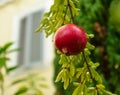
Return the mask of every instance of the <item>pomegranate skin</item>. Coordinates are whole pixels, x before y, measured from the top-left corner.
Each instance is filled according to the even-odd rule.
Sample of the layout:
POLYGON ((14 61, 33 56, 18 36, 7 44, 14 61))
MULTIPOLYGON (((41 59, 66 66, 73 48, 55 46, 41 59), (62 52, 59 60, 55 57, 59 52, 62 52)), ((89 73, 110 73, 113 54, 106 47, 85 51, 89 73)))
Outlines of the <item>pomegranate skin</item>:
POLYGON ((83 51, 86 46, 87 42, 87 37, 84 30, 80 27, 74 24, 67 24, 65 25, 60 27, 56 32, 54 36, 54 43, 56 48, 63 53, 68 56, 71 55, 76 55, 83 51))

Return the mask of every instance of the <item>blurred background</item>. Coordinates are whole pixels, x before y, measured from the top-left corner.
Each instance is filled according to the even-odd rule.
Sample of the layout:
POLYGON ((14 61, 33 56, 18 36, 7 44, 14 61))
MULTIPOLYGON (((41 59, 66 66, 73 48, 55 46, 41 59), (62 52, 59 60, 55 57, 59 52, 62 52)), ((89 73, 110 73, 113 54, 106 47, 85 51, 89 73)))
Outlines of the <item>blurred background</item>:
MULTIPOLYGON (((50 37, 46 39, 44 33, 35 33, 35 30, 39 27, 40 21, 42 18, 44 13, 49 10, 49 9, 53 2, 52 0, 0 0, 0 52, 0 64, 2 64, 2 62, 7 63, 7 70, 12 68, 13 70, 9 74, 7 77, 6 75, 2 69, 2 67, 6 67, 5 66, 1 66, 0 72, 3 76, 8 78, 1 79, 0 88, 1 86, 2 92, 0 89, 0 95, 3 95, 3 93, 6 95, 13 95, 15 92, 25 90, 22 92, 27 92, 26 88, 30 85, 24 84, 24 82, 28 82, 32 80, 28 80, 25 78, 33 78, 28 76, 30 75, 34 75, 34 77, 38 77, 39 75, 45 78, 45 84, 49 86, 48 87, 43 93, 44 94, 39 94, 42 93, 38 90, 32 91, 35 92, 31 95, 36 95, 35 93, 36 93, 40 92, 37 95, 53 95, 54 88, 52 85, 52 79, 53 71, 52 66, 54 55, 54 51, 51 37, 50 37), (24 80, 22 81, 16 82, 19 83, 23 84, 17 87, 16 86, 12 88, 8 87, 12 81, 16 81, 17 80, 24 80), (20 50, 13 52, 15 53, 5 53, 12 49, 18 49, 20 50), (6 59, 2 58, 7 56, 9 56, 10 61, 5 60, 6 59), (16 66, 18 66, 17 68, 16 70, 16 66), (37 72, 36 76, 33 74, 36 74, 37 72), (3 88, 2 86, 4 86, 4 90, 3 88)), ((32 81, 36 80, 36 84, 39 84, 37 79, 33 79, 32 81)), ((32 89, 34 88, 28 87, 32 89)), ((19 94, 14 94, 17 95, 19 94)))
MULTIPOLYGON (((44 33, 35 33, 35 30, 39 27, 40 21, 42 18, 44 13, 49 10, 50 6, 53 4, 53 0, 0 0, 0 64, 7 63, 7 67, 4 65, 0 65, 0 81, 1 93, 6 95, 12 95, 16 93, 15 95, 23 95, 20 93, 33 93, 24 95, 54 95, 55 92, 57 93, 55 95, 71 95, 69 91, 73 92, 72 85, 65 91, 64 91, 61 83, 53 83, 60 69, 60 65, 58 65, 59 60, 60 56, 56 54, 53 45, 52 41, 52 37, 45 38, 44 33), (12 53, 7 52, 14 49, 20 49, 12 53), (7 58, 11 59, 9 62, 7 58), (36 84, 40 84, 39 86, 36 84)), ((90 41, 96 48, 92 53, 91 57, 94 62, 99 62, 100 66, 98 70, 102 77, 105 85, 108 90, 119 95, 120 95, 120 81, 119 83, 120 77, 120 37, 120 0, 78 0, 80 3, 78 7, 80 8, 79 17, 75 17, 76 23, 84 28, 87 33, 92 33, 96 36, 90 41)))

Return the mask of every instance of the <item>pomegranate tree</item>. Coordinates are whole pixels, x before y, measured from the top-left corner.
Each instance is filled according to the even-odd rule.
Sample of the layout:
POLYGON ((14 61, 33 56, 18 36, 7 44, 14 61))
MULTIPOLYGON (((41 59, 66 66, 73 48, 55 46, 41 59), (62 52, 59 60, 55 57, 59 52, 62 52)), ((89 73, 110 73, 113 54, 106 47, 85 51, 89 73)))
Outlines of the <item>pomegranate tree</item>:
MULTIPOLYGON (((54 34, 54 42, 53 40, 55 47, 62 53, 58 53, 60 54, 60 58, 59 62, 60 66, 58 71, 54 73, 57 73, 57 76, 55 82, 59 82, 59 81, 63 82, 63 88, 66 89, 72 85, 73 92, 70 92, 70 95, 114 95, 106 90, 102 82, 102 78, 101 77, 96 70, 96 69, 99 65, 100 64, 96 62, 96 63, 91 60, 90 57, 90 50, 94 50, 94 46, 89 43, 88 40, 89 39, 93 37, 93 35, 89 34, 86 35, 85 31, 75 23, 77 23, 74 18, 76 16, 80 16, 78 11, 77 4, 78 6, 79 2, 78 0, 54 0, 54 4, 51 7, 49 12, 45 13, 43 20, 42 19, 39 29, 36 31, 40 32, 41 30, 45 30, 46 36, 48 37, 49 35, 54 34)), ((68 95, 68 94, 69 93, 65 94, 68 95)), ((64 94, 59 94, 62 95, 64 94)))

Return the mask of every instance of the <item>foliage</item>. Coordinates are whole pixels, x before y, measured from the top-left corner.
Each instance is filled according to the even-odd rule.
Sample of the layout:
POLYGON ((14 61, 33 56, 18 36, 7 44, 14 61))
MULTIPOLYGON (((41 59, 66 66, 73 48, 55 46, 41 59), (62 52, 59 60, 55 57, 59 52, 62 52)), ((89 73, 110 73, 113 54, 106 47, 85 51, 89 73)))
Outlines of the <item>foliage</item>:
POLYGON ((7 65, 7 61, 9 61, 10 60, 8 56, 8 54, 9 54, 19 49, 10 49, 10 47, 14 44, 11 42, 7 43, 3 46, 0 46, 0 85, 1 95, 4 95, 4 81, 5 83, 4 78, 6 72, 7 74, 11 72, 13 70, 17 68, 17 66, 12 67, 8 67, 7 65))
MULTIPOLYGON (((51 6, 50 11, 44 14, 44 17, 40 24, 40 27, 35 31, 38 32, 42 31, 42 29, 45 30, 46 35, 47 37, 53 33, 55 33, 55 32, 60 26, 68 23, 72 23, 72 21, 69 17, 69 16, 71 13, 75 16, 79 15, 78 14, 78 11, 79 9, 75 7, 75 3, 76 4, 79 2, 76 0, 69 0, 71 1, 67 0, 54 0, 54 5, 51 6)), ((73 18, 72 16, 71 18, 73 18)))
POLYGON ((111 2, 109 11, 110 13, 110 23, 114 26, 115 30, 118 30, 116 31, 120 32, 120 26, 119 28, 120 24, 120 11, 119 13, 120 7, 120 0, 115 0, 111 2))
MULTIPOLYGON (((59 63, 61 66, 61 68, 57 76, 56 81, 57 82, 62 81, 64 89, 68 89, 71 84, 74 88, 70 94, 69 95, 110 95, 116 95, 105 90, 105 86, 103 85, 101 76, 99 74, 96 70, 96 69, 99 65, 99 63, 93 62, 90 57, 91 51, 92 50, 94 49, 94 46, 88 42, 86 47, 83 52, 75 56, 66 56, 58 51, 58 52, 60 55, 59 63)), ((65 24, 70 23, 79 24, 77 23, 82 22, 84 27, 84 25, 88 25, 85 28, 86 32, 88 29, 88 38, 90 42, 91 34, 89 33, 91 33, 89 28, 91 28, 94 26, 88 22, 94 17, 96 20, 101 13, 96 10, 101 9, 103 9, 102 2, 99 0, 98 0, 95 2, 94 0, 90 0, 88 3, 88 0, 80 0, 80 4, 85 4, 84 7, 82 6, 83 7, 83 12, 86 12, 81 14, 78 12, 79 8, 79 1, 77 0, 54 0, 54 4, 51 7, 50 11, 45 14, 43 20, 41 21, 40 28, 37 30, 38 32, 44 29, 47 36, 48 36, 55 33, 56 30, 61 26, 65 24), (87 14, 86 19, 81 16, 85 15, 87 14), (92 4, 94 4, 93 8, 89 8, 92 4), (87 13, 88 10, 91 15, 89 15, 87 13), (85 10, 84 9, 88 8, 85 10), (85 23, 84 22, 85 22, 88 24, 85 23)), ((91 20, 93 21, 91 23, 94 22, 95 22, 95 20, 91 20)), ((82 10, 80 11, 81 13, 82 11, 82 10)), ((68 95, 68 94, 69 93, 65 94, 68 95)), ((99 18, 102 19, 104 18, 99 18)), ((92 36, 93 38, 93 35, 92 36)))
MULTIPOLYGON (((27 95, 25 94, 34 95, 43 95, 42 88, 47 88, 48 86, 44 83, 45 79, 37 74, 28 74, 28 75, 21 78, 19 78, 15 80, 11 83, 11 87, 15 85, 18 86, 19 84, 19 87, 15 93, 13 94, 16 95, 27 95)), ((4 95, 5 90, 4 83, 6 82, 5 79, 6 75, 7 75, 12 71, 16 70, 18 67, 19 66, 15 66, 11 67, 6 65, 9 63, 6 63, 10 60, 9 55, 11 53, 20 50, 18 49, 11 49, 11 48, 13 44, 14 43, 11 42, 7 43, 4 45, 0 47, 0 92, 1 90, 0 95, 4 95)))
POLYGON ((93 61, 97 61, 96 60, 100 62, 100 67, 102 68, 98 68, 99 72, 102 72, 102 74, 104 82, 109 90, 115 93, 120 94, 120 83, 119 85, 120 76, 117 75, 120 73, 119 65, 120 67, 120 54, 119 50, 120 48, 120 44, 116 45, 116 43, 119 43, 120 38, 120 33, 118 28, 117 27, 119 26, 118 22, 120 22, 119 16, 119 12, 116 11, 118 11, 120 6, 119 5, 120 0, 79 0, 81 5, 79 7, 81 11, 79 12, 80 16, 77 18, 76 19, 77 24, 84 27, 87 33, 93 33, 95 36, 90 42, 94 44, 96 48, 94 49, 96 50, 92 51, 91 57, 93 61), (80 22, 77 22, 79 18, 80 22), (95 9, 94 10, 94 11, 91 10, 95 9))
POLYGON ((45 88, 49 87, 44 83, 45 81, 45 79, 39 75, 37 74, 32 74, 34 73, 23 76, 25 77, 17 78, 17 79, 13 81, 11 85, 13 86, 17 85, 18 87, 17 91, 13 94, 15 95, 43 95, 42 89, 45 88))

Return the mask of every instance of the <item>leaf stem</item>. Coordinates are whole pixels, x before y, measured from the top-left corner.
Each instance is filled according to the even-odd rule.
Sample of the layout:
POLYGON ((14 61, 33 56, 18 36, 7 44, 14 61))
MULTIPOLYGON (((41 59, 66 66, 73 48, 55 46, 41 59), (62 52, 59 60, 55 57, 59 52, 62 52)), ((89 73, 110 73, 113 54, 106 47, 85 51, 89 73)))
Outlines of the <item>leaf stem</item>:
POLYGON ((92 79, 96 89, 97 93, 97 95, 99 95, 99 92, 97 87, 95 83, 95 81, 92 75, 92 73, 89 66, 87 59, 85 55, 84 50, 82 53, 86 64, 89 72, 90 74, 91 79, 92 79))

